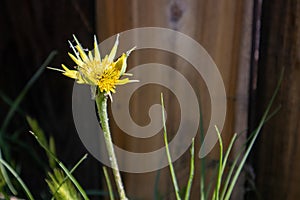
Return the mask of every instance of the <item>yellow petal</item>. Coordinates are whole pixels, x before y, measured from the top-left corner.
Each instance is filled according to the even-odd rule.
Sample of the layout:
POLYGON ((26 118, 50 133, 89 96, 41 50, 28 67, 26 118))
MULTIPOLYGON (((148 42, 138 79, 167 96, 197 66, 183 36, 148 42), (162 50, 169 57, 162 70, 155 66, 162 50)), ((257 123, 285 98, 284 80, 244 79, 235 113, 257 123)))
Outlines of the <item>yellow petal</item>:
POLYGON ((126 62, 127 58, 126 54, 123 53, 121 57, 115 62, 115 68, 119 70, 120 71, 121 71, 120 75, 121 75, 125 72, 127 67, 127 63, 126 62))
POLYGON ((88 56, 91 62, 93 59, 94 61, 93 56, 91 51, 90 51, 88 52, 88 56))
POLYGON ((78 78, 76 82, 79 84, 85 84, 86 82, 80 77, 82 76, 78 76, 81 78, 78 78))
POLYGON ((79 42, 75 36, 76 35, 73 35, 74 39, 76 42, 77 43, 76 48, 78 51, 80 55, 80 56, 84 62, 88 62, 89 61, 88 56, 87 56, 79 42))
POLYGON ((119 71, 120 69, 120 75, 123 75, 125 73, 127 66, 127 58, 133 50, 135 50, 136 47, 133 47, 133 48, 126 52, 126 55, 124 52, 122 55, 116 62, 115 68, 116 67, 119 71))
POLYGON ((98 44, 96 37, 95 35, 94 37, 94 53, 95 59, 100 61, 101 63, 101 58, 99 49, 98 44))
POLYGON ((116 81, 116 85, 123 85, 131 81, 127 78, 124 79, 120 79, 116 81))
POLYGON ((123 79, 121 79, 117 80, 116 85, 123 85, 128 83, 139 82, 139 80, 131 80, 127 78, 123 79))
POLYGON ((84 68, 83 69, 79 69, 78 72, 78 81, 82 81, 84 83, 91 85, 96 85, 98 81, 98 80, 94 78, 96 77, 91 76, 86 72, 84 68))
POLYGON ((69 70, 66 66, 62 64, 62 68, 66 71, 62 73, 64 74, 63 75, 67 76, 71 78, 76 79, 78 78, 78 71, 76 70, 69 70))
POLYGON ((109 64, 108 59, 108 55, 106 55, 102 60, 101 64, 103 65, 101 66, 105 66, 109 64))
POLYGON ((67 71, 71 71, 63 64, 61 65, 65 72, 67 71))
POLYGON ((114 59, 116 54, 119 41, 119 34, 117 34, 116 40, 112 49, 108 57, 108 62, 113 62, 114 59))
POLYGON ((81 46, 77 45, 76 44, 76 49, 77 49, 82 60, 87 63, 88 61, 89 63, 89 58, 88 57, 84 51, 81 46))
POLYGON ((75 63, 79 66, 85 65, 84 64, 80 58, 77 59, 73 54, 69 53, 68 54, 75 63))

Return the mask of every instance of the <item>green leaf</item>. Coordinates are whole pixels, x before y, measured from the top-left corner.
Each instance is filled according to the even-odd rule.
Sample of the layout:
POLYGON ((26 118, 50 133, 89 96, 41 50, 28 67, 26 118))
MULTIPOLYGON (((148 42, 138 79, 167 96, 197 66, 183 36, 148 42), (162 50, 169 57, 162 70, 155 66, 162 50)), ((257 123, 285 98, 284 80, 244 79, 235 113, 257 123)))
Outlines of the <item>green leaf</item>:
POLYGON ((53 169, 53 173, 48 172, 48 179, 46 179, 46 181, 49 187, 51 192, 55 198, 57 200, 67 200, 76 199, 80 200, 81 198, 80 196, 75 189, 73 184, 72 183, 69 179, 64 179, 66 178, 62 170, 55 168, 57 169, 53 169))
POLYGON ((192 144, 190 150, 191 157, 190 164, 190 171, 187 187, 186 186, 185 200, 188 200, 190 197, 191 188, 194 175, 194 137, 192 140, 192 144))
POLYGON ((168 143, 167 135, 167 131, 165 121, 164 106, 163 95, 161 92, 161 97, 162 113, 162 117, 164 132, 164 139, 166 151, 167 157, 169 164, 170 171, 172 179, 175 192, 176 196, 176 199, 179 200, 181 199, 180 194, 179 188, 178 185, 177 180, 174 169, 170 153, 168 143))
POLYGON ((17 180, 20 184, 28 198, 28 199, 33 200, 35 199, 33 197, 29 190, 25 184, 14 169, 5 161, 1 158, 0 157, 0 161, 3 166, 6 167, 17 180))
POLYGON ((78 190, 83 198, 86 200, 90 200, 89 199, 82 187, 80 185, 71 173, 59 159, 51 152, 48 147, 42 144, 39 139, 35 134, 34 132, 30 131, 30 132, 35 138, 40 145, 45 151, 49 153, 49 154, 56 162, 61 168, 64 172, 69 178, 78 190))
POLYGON ((240 174, 245 163, 257 137, 266 121, 267 119, 268 121, 268 115, 272 105, 279 90, 283 77, 283 70, 282 72, 276 88, 266 109, 258 126, 253 135, 252 139, 251 139, 243 157, 242 158, 241 162, 240 162, 236 171, 232 179, 228 189, 226 192, 225 198, 223 199, 227 200, 231 199, 230 198, 234 187, 240 174))
MULTIPOLYGON (((36 119, 34 119, 28 116, 26 116, 26 119, 31 129, 39 139, 40 142, 51 152, 55 155, 56 155, 55 150, 55 142, 53 137, 51 135, 48 143, 46 136, 44 132, 40 127, 36 119)), ((54 169, 56 166, 55 161, 51 155, 49 154, 51 153, 46 152, 48 159, 49 164, 52 169, 54 169)))

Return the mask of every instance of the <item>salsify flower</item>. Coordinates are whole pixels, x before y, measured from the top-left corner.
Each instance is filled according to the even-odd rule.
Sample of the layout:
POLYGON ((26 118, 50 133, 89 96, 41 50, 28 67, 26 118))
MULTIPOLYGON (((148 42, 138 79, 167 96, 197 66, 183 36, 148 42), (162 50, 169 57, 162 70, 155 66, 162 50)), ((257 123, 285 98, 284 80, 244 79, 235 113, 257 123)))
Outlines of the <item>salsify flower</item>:
POLYGON ((53 68, 49 67, 48 68, 62 72, 64 75, 74 79, 80 84, 87 84, 92 86, 93 97, 98 86, 100 92, 110 96, 112 100, 111 93, 116 93, 116 86, 121 85, 132 82, 137 82, 137 80, 129 80, 128 78, 120 79, 123 76, 131 76, 133 74, 125 73, 127 66, 127 58, 130 54, 135 48, 133 48, 120 56, 116 61, 114 61, 116 54, 118 46, 119 40, 119 34, 118 34, 115 42, 111 52, 102 59, 101 58, 96 36, 94 38, 94 50, 86 53, 81 45, 75 36, 73 36, 76 43, 75 48, 71 42, 69 42, 73 50, 75 55, 68 53, 72 60, 76 63, 75 70, 71 70, 62 63, 62 69, 53 68))

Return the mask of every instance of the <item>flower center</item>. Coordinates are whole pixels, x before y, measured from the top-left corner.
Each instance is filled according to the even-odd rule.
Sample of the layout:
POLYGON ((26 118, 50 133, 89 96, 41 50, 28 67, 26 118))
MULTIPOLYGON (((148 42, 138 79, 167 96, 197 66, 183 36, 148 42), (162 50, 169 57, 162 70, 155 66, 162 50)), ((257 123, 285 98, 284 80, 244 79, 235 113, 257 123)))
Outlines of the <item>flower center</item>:
POLYGON ((101 75, 98 80, 98 86, 100 90, 100 92, 104 92, 105 91, 106 93, 111 92, 115 93, 116 84, 120 76, 120 71, 115 68, 116 67, 110 66, 108 68, 104 70, 104 71, 101 75))

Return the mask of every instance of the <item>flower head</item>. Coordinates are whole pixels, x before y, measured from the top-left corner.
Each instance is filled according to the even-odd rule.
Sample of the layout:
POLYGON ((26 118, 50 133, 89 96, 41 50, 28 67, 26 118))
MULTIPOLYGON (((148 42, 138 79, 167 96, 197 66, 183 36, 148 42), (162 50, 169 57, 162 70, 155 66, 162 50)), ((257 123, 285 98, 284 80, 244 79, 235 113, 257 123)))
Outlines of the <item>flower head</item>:
POLYGON ((119 41, 119 35, 117 35, 116 40, 112 49, 111 52, 102 59, 101 58, 99 49, 96 37, 94 37, 94 47, 93 52, 89 51, 86 53, 74 35, 74 39, 76 43, 75 48, 71 42, 69 42, 75 54, 68 53, 71 59, 76 63, 75 70, 71 70, 62 64, 63 70, 54 68, 49 68, 56 70, 61 71, 64 75, 74 79, 80 84, 87 84, 93 87, 98 87, 99 91, 108 95, 111 97, 111 93, 115 93, 116 86, 125 84, 131 82, 136 82, 136 80, 129 80, 128 78, 120 79, 122 75, 131 76, 132 74, 125 73, 127 66, 127 58, 134 49, 134 48, 124 53, 115 61, 114 61, 116 54, 119 41))

